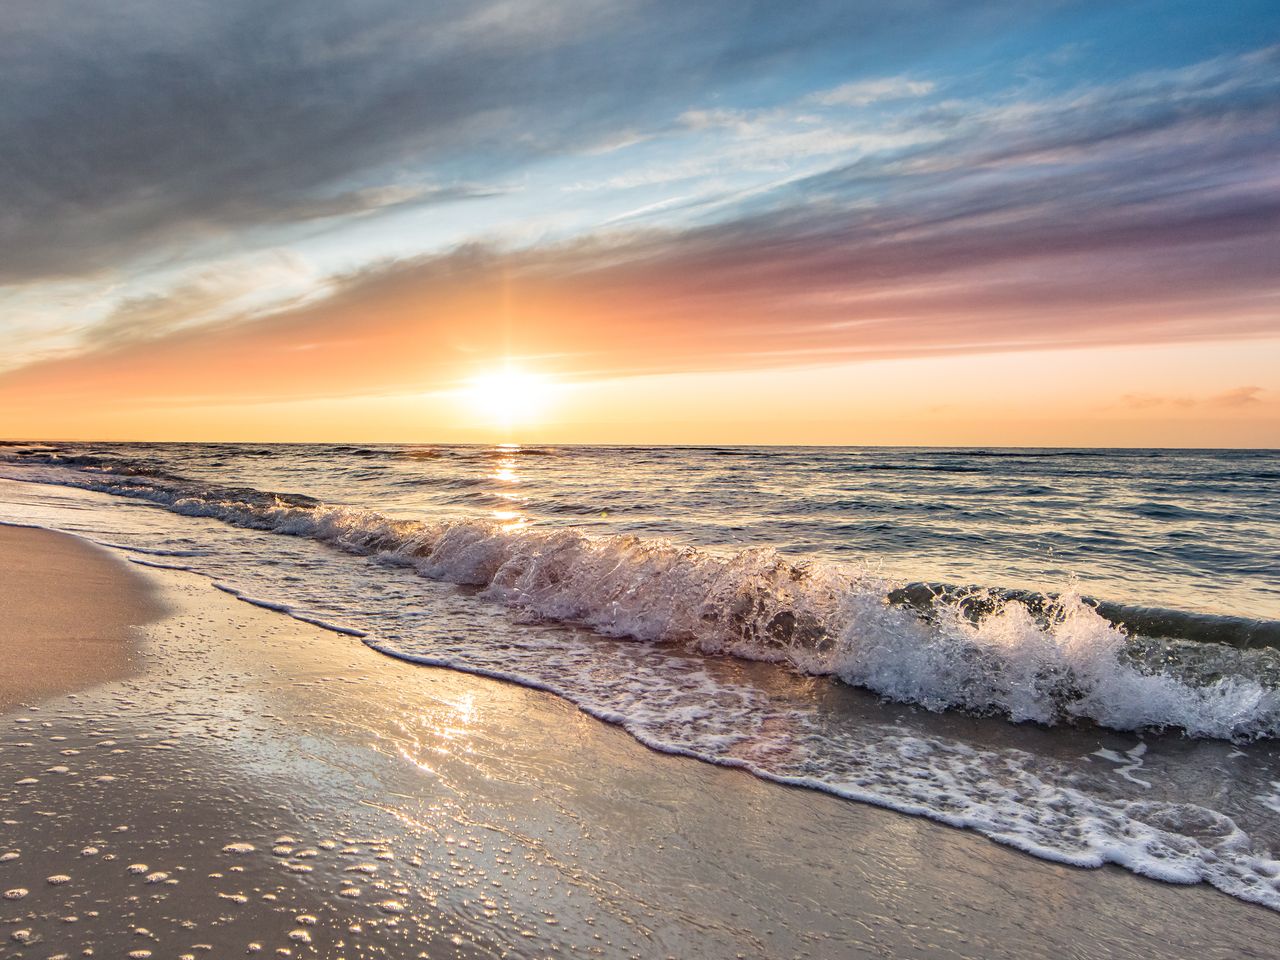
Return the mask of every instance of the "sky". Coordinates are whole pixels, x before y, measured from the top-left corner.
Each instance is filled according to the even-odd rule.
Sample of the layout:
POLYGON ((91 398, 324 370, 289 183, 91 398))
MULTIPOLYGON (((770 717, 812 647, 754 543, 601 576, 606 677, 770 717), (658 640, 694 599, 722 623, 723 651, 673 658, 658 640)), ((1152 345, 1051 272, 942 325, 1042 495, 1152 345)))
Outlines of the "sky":
POLYGON ((0 435, 11 438, 460 442, 781 443, 1073 446, 1280 446, 1280 5, 1271 0, 1125 2, 625 0, 308 0, 8 0, 0 33, 0 435))

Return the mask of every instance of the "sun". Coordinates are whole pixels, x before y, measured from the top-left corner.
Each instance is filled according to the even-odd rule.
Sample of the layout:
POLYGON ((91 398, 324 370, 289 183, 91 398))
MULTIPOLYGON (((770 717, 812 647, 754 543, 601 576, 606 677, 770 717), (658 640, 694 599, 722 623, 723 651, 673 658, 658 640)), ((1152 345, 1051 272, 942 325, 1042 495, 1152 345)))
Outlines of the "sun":
POLYGON ((543 415, 553 392, 552 382, 545 375, 525 370, 509 362, 500 367, 481 373, 470 380, 464 391, 465 399, 477 413, 495 424, 507 428, 536 421, 543 415))

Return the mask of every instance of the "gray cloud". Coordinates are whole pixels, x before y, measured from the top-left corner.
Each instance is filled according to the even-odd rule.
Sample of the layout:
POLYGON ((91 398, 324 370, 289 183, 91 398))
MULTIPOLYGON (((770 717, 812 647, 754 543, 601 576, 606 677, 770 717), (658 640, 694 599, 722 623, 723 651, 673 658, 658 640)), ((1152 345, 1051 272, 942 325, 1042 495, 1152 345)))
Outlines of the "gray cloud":
MULTIPOLYGON (((882 3, 814 0, 800 17, 789 4, 727 0, 693 4, 671 0, 566 0, 551 4, 535 0, 355 0, 345 3, 167 0, 13 0, 5 6, 0 51, 0 283, 77 273, 212 231, 360 211, 390 190, 425 189, 418 202, 464 199, 481 182, 541 156, 597 143, 742 78, 787 64, 854 63, 871 71, 893 50, 898 57, 938 42, 925 14, 882 3)), ((923 5, 961 35, 1008 14, 1014 3, 967 4, 938 0, 923 5)))

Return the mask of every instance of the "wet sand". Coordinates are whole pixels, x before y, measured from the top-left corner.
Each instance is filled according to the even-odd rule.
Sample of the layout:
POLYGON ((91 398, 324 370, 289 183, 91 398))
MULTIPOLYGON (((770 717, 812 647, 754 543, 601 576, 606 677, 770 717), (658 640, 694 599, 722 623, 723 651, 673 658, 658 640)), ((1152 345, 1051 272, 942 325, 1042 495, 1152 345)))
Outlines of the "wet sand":
POLYGON ((36 529, 0 525, 0 664, 0 711, 130 675, 135 662, 133 628, 157 618, 162 610, 147 582, 124 561, 77 537, 36 529))
POLYGON ((1206 888, 1165 886, 1116 869, 1076 870, 1036 860, 963 831, 649 750, 544 692, 385 658, 356 641, 238 602, 192 574, 144 571, 171 613, 143 630, 134 676, 0 716, 0 956, 230 957, 248 954, 301 957, 973 957, 1269 957, 1280 934, 1280 916, 1206 888))

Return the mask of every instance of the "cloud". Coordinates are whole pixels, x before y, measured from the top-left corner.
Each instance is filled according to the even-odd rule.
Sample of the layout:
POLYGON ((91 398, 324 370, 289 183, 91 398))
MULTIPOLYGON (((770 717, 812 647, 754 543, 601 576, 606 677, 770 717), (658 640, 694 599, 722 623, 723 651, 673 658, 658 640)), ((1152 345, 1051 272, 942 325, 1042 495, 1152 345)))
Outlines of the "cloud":
POLYGON ((300 300, 316 281, 313 272, 296 257, 282 252, 222 262, 199 269, 162 292, 131 296, 118 303, 104 318, 87 329, 82 336, 82 345, 90 350, 113 351, 232 317, 241 317, 249 307, 261 312, 269 305, 275 311, 292 301, 300 300))
MULTIPOLYGON (((0 390, 103 389, 160 397, 215 394, 233 381, 280 397, 421 388, 457 377, 466 364, 510 352, 553 358, 571 376, 791 366, 854 359, 1276 337, 1280 272, 1280 47, 1033 97, 909 98, 885 120, 874 146, 829 158, 825 169, 710 202, 688 193, 630 210, 633 217, 684 208, 682 219, 650 230, 607 228, 572 241, 513 247, 489 243, 365 267, 332 279, 325 298, 302 305, 203 302, 222 295, 197 286, 128 305, 86 341, 84 353, 0 376, 0 390), (206 318, 198 327, 171 320, 189 309, 206 318)), ((428 154, 439 159, 432 183, 446 183, 452 156, 468 157, 493 125, 495 169, 524 155, 607 142, 604 130, 635 131, 647 110, 658 127, 690 126, 768 141, 780 109, 656 110, 674 91, 632 105, 621 85, 558 108, 561 78, 557 71, 543 91, 508 91, 502 78, 493 100, 459 86, 466 136, 451 142, 446 121, 399 131, 382 102, 367 120, 376 158, 428 154), (541 111, 513 147, 504 107, 536 92, 541 111), (621 116, 602 108, 626 100, 621 116)), ((376 186, 338 190, 327 171, 353 169, 352 147, 313 166, 308 144, 323 154, 317 131, 301 123, 301 147, 267 143, 265 156, 282 169, 246 167, 247 220, 329 215, 328 197, 342 210, 405 200, 376 186)), ((530 44, 556 60, 558 71, 597 70, 600 57, 615 56, 621 73, 640 69, 633 50, 596 49, 616 29, 587 10, 570 25, 533 19, 509 36, 483 34, 481 53, 504 43, 526 79, 530 44)), ((724 38, 724 63, 708 68, 708 53, 664 44, 622 14, 640 52, 701 64, 697 88, 746 64, 786 55, 798 38, 760 30, 724 38)), ((326 59, 353 60, 374 76, 418 77, 420 65, 385 55, 384 41, 355 32, 316 40, 326 59)), ((184 179, 165 166, 162 195, 206 211, 231 203, 220 191, 165 192, 184 179)), ((114 207, 89 204, 82 239, 64 221, 69 252, 114 221, 114 207)), ((1248 406, 1258 388, 1244 387, 1211 401, 1218 406, 1248 406)), ((133 208, 133 242, 157 226, 133 208)), ((1129 406, 1177 404, 1181 399, 1134 396, 1129 406)), ((357 122, 345 105, 336 105, 335 124, 357 122)), ((403 109, 421 110, 416 86, 403 109)))
POLYGON ((1242 386, 1211 397, 1208 402, 1215 406, 1233 408, 1247 407, 1263 403, 1260 395, 1264 392, 1263 388, 1256 386, 1242 386))
POLYGON ((303 222, 313 220, 366 215, 396 207, 434 205, 472 199, 481 199, 499 196, 509 192, 507 188, 495 185, 466 184, 461 182, 445 186, 394 184, 350 190, 333 196, 319 196, 291 207, 272 212, 265 209, 255 211, 254 220, 260 224, 271 223, 273 217, 278 222, 303 222))
POLYGON ((1262 396, 1266 391, 1260 386, 1241 386, 1208 396, 1140 394, 1128 393, 1121 398, 1121 405, 1136 410, 1146 410, 1165 407, 1170 407, 1182 409, 1210 408, 1242 409, 1267 404, 1262 396))
MULTIPOLYGON (((253 0, 127 0, 107 6, 85 0, 16 0, 6 5, 0 54, 0 283, 82 274, 160 249, 242 233, 259 225, 360 213, 386 205, 389 190, 399 203, 452 201, 482 195, 510 172, 541 158, 634 140, 663 118, 671 102, 686 102, 796 60, 813 63, 861 52, 872 70, 888 50, 921 50, 939 42, 913 14, 882 4, 815 0, 799 18, 787 4, 722 0, 693 4, 667 0, 446 0, 429 4, 406 0, 329 4, 290 0, 265 5, 253 0)), ((1007 1, 972 8, 955 0, 933 0, 923 5, 959 30, 1017 6, 1007 1)))
POLYGON ((810 95, 810 101, 826 106, 846 106, 861 107, 880 102, 922 97, 934 92, 936 86, 932 81, 914 80, 905 77, 890 77, 856 81, 810 95))

